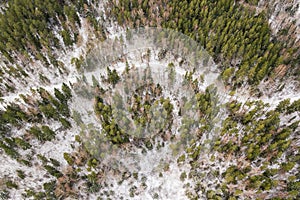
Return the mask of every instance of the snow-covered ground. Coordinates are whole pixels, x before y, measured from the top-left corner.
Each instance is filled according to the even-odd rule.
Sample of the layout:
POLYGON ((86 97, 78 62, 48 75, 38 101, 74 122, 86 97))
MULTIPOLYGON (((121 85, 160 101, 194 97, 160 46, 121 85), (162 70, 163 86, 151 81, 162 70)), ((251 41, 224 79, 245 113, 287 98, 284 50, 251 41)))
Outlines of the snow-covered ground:
POLYGON ((258 7, 260 11, 265 10, 270 10, 271 12, 269 18, 269 22, 270 26, 272 29, 273 33, 278 33, 278 31, 291 25, 288 24, 294 24, 295 22, 295 35, 298 41, 299 41, 300 37, 300 2, 297 0, 280 0, 282 1, 271 0, 265 1, 267 0, 260 0, 258 6, 258 7))

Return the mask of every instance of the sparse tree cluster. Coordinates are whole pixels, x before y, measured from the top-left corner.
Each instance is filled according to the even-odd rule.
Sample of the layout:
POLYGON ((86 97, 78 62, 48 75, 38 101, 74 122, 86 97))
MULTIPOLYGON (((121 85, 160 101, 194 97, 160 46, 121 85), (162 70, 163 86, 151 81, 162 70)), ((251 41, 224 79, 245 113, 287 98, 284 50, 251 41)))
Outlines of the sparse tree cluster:
POLYGON ((32 96, 19 95, 26 104, 21 104, 12 103, 8 104, 5 110, 0 110, 0 148, 3 149, 6 154, 24 164, 29 166, 32 164, 26 159, 21 157, 19 151, 22 150, 27 150, 32 147, 31 142, 32 136, 36 138, 41 142, 50 141, 55 138, 56 134, 55 130, 48 126, 43 124, 46 120, 53 119, 60 122, 63 128, 67 129, 71 128, 71 124, 68 119, 70 116, 70 112, 68 106, 68 102, 72 96, 70 87, 64 83, 62 86, 62 93, 59 89, 54 89, 54 97, 49 92, 42 88, 37 91, 31 91, 36 95, 32 96), (14 128, 20 129, 26 123, 31 124, 29 128, 25 130, 23 135, 19 137, 11 137, 10 131, 14 128))

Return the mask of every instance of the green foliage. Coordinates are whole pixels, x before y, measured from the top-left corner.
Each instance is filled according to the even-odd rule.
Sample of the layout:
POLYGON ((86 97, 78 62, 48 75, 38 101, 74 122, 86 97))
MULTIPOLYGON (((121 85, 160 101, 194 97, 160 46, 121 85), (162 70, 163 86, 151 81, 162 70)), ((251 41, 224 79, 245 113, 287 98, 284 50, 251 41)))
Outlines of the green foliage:
MULTIPOLYGON (((0 26, 1 34, 0 39, 2 42, 0 45, 0 51, 9 61, 13 62, 16 57, 13 57, 13 54, 17 56, 21 54, 25 58, 29 60, 31 55, 32 56, 48 65, 49 63, 45 57, 47 54, 52 63, 57 67, 57 62, 54 55, 51 52, 52 48, 60 48, 59 39, 55 36, 54 27, 58 27, 61 31, 61 35, 66 46, 73 45, 76 41, 78 33, 78 28, 76 27, 81 25, 79 17, 77 13, 81 14, 84 12, 83 5, 89 5, 92 3, 85 0, 77 1, 60 1, 50 0, 40 1, 42 0, 35 1, 23 0, 25 1, 17 0, 10 0, 6 7, 0 15, 0 26)), ((89 19, 93 20, 98 16, 94 15, 95 16, 89 16, 89 19)), ((101 25, 98 25, 99 29, 102 29, 101 25)))
POLYGON ((285 150, 289 148, 291 142, 289 138, 292 133, 292 129, 288 127, 283 127, 279 130, 278 130, 280 123, 280 116, 279 112, 273 110, 268 112, 264 111, 265 105, 260 102, 255 102, 256 105, 251 107, 249 110, 240 111, 241 104, 237 102, 232 102, 227 105, 227 108, 234 114, 223 121, 223 127, 221 133, 223 137, 225 134, 229 137, 234 138, 224 143, 220 140, 216 142, 216 148, 222 152, 233 153, 236 155, 241 155, 242 153, 239 149, 244 149, 245 154, 247 158, 252 161, 262 157, 268 157, 274 160, 279 158, 285 150), (241 139, 241 143, 236 143, 236 139, 235 133, 238 133, 242 135, 241 139), (246 127, 239 131, 237 128, 238 124, 240 126, 246 127), (262 149, 263 145, 266 148, 262 149), (277 154, 272 153, 275 151, 277 154))
POLYGON ((47 48, 47 46, 58 46, 58 40, 53 33, 48 27, 50 24, 50 18, 54 23, 59 24, 59 19, 53 16, 62 16, 63 12, 58 2, 49 0, 47 1, 26 1, 14 0, 8 2, 8 7, 0 16, 0 22, 1 32, 6 33, 1 35, 1 41, 3 41, 6 46, 1 45, 0 49, 2 53, 6 56, 8 60, 12 61, 12 57, 9 55, 13 52, 23 52, 27 51, 36 56, 37 57, 41 56, 42 60, 45 59, 38 52, 43 46, 47 48))
POLYGON ((58 114, 56 110, 51 104, 46 104, 48 105, 40 105, 39 107, 40 111, 44 114, 46 118, 52 118, 56 119, 60 118, 58 116, 58 114))
POLYGON ((113 87, 119 82, 120 78, 116 70, 116 69, 111 70, 108 66, 107 68, 107 79, 106 81, 111 84, 113 85, 113 87))
POLYGON ((269 178, 265 178, 260 187, 263 191, 266 191, 271 190, 274 185, 274 181, 273 183, 272 179, 269 178))
POLYGON ((32 134, 39 140, 44 142, 45 141, 50 141, 54 139, 56 134, 54 134, 56 133, 47 126, 43 126, 40 128, 36 126, 33 126, 27 131, 32 134))
POLYGON ((66 119, 64 118, 60 118, 59 120, 64 128, 67 129, 71 128, 72 126, 70 122, 66 119))
POLYGON ((1 190, 0 193, 0 199, 2 200, 6 200, 10 199, 10 196, 8 191, 6 190, 1 190))
POLYGON ((64 6, 64 11, 66 15, 67 16, 69 21, 71 21, 72 24, 78 23, 76 24, 80 25, 80 20, 76 12, 76 6, 64 6))
POLYGON ((245 2, 250 4, 251 5, 257 5, 259 1, 260 0, 245 0, 245 2))
POLYGON ((24 194, 22 194, 23 197, 28 198, 34 196, 35 192, 31 189, 26 189, 24 194))
POLYGON ((75 58, 75 57, 71 59, 71 64, 74 64, 77 70, 80 70, 82 65, 83 65, 84 59, 83 61, 83 57, 77 58, 75 58))
POLYGON ((236 116, 238 111, 240 110, 242 103, 240 103, 236 101, 231 101, 233 102, 228 102, 227 105, 227 107, 231 114, 232 115, 236 116))
POLYGON ((70 32, 67 30, 62 30, 61 33, 61 35, 63 39, 65 45, 68 46, 72 45, 74 42, 71 37, 70 32))
POLYGON ((38 159, 40 159, 41 160, 43 164, 47 164, 49 162, 47 158, 44 156, 40 154, 37 155, 38 159))
POLYGON ((177 159, 177 163, 183 163, 186 159, 185 155, 184 154, 182 155, 177 159))
POLYGON ((153 149, 153 145, 150 139, 147 139, 144 143, 145 145, 148 150, 152 150, 153 149))
POLYGON ((58 160, 51 158, 50 159, 50 160, 53 165, 53 166, 58 167, 60 166, 60 162, 58 160))
POLYGON ((19 159, 19 162, 29 167, 32 167, 32 163, 29 161, 25 159, 21 159, 20 161, 19 159))
POLYGON ((72 96, 72 92, 70 88, 67 84, 63 83, 62 86, 62 90, 64 94, 64 95, 68 101, 72 96))
POLYGON ((299 99, 295 101, 289 106, 288 106, 287 110, 287 114, 290 114, 294 112, 300 112, 300 99, 299 99))
MULTIPOLYGON (((226 104, 229 111, 229 117, 223 121, 221 133, 221 137, 215 143, 214 149, 231 156, 238 158, 242 156, 246 156, 246 160, 252 164, 245 168, 233 166, 229 167, 226 172, 222 174, 226 183, 237 184, 245 184, 245 190, 258 190, 257 194, 260 192, 272 191, 282 179, 274 181, 274 176, 285 174, 284 180, 293 172, 296 165, 297 155, 294 147, 295 143, 290 138, 294 134, 295 130, 292 125, 291 120, 285 124, 280 123, 280 118, 286 114, 290 105, 289 100, 285 100, 280 103, 275 110, 270 110, 268 106, 259 101, 257 102, 249 102, 244 104, 234 101, 226 104), (269 164, 279 162, 280 168, 269 168, 269 164), (251 176, 247 173, 257 171, 251 176), (252 166, 261 166, 253 170, 252 166)), ((298 195, 292 187, 289 191, 289 198, 293 198, 298 195)), ((286 193, 286 188, 279 190, 286 193)), ((290 180, 295 181, 296 176, 290 180)))
POLYGON ((75 135, 75 141, 79 143, 83 142, 81 140, 81 139, 79 135, 75 135))
POLYGON ((54 192, 56 188, 56 181, 52 181, 50 182, 45 183, 44 182, 43 187, 45 191, 45 193, 47 197, 48 198, 53 197, 50 199, 55 198, 56 200, 54 192))
POLYGON ((290 191, 294 190, 298 191, 298 195, 299 194, 300 188, 300 181, 294 181, 296 182, 292 182, 288 183, 288 190, 290 191))
POLYGON ((12 188, 17 189, 20 187, 15 183, 14 182, 9 180, 10 181, 8 181, 5 183, 7 188, 12 189, 12 188))
POLYGON ((65 160, 66 160, 69 165, 73 165, 74 164, 74 160, 73 156, 72 156, 69 154, 65 152, 63 155, 65 160))
POLYGON ((45 165, 44 167, 48 172, 49 173, 53 176, 55 176, 57 178, 61 177, 62 175, 63 177, 63 174, 53 167, 49 165, 45 165))
MULTIPOLYGON (((150 1, 144 0, 139 4, 135 4, 133 0, 114 1, 112 12, 119 24, 123 25, 144 26, 160 26, 179 31, 191 37, 201 44, 213 57, 216 62, 221 63, 223 71, 222 76, 225 81, 230 81, 239 86, 248 79, 248 83, 253 84, 257 84, 266 76, 271 74, 273 69, 284 62, 288 62, 291 53, 284 49, 285 45, 281 44, 279 40, 273 39, 267 18, 264 12, 256 13, 248 6, 242 3, 238 3, 234 0, 222 1, 218 1, 208 0, 204 1, 190 0, 164 0, 154 6, 150 1), (158 12, 154 12, 157 8, 158 12)), ((258 0, 248 0, 247 2, 252 5, 256 5, 258 0)))
POLYGON ((43 192, 35 192, 37 193, 33 193, 35 194, 33 195, 35 200, 44 199, 46 198, 46 194, 43 192))
POLYGON ((60 104, 58 110, 60 115, 62 115, 66 117, 69 117, 70 116, 70 112, 67 102, 63 102, 65 103, 60 104))
POLYGON ((15 148, 11 146, 4 143, 5 142, 0 141, 0 148, 2 148, 5 152, 5 153, 11 157, 11 158, 16 159, 20 157, 20 155, 17 150, 13 149, 15 148))
POLYGON ((222 174, 225 179, 225 180, 227 184, 232 183, 236 184, 238 180, 240 180, 246 177, 245 172, 239 169, 235 166, 231 166, 222 174))
POLYGON ((19 178, 24 179, 26 177, 25 173, 21 170, 16 170, 18 177, 21 177, 19 178))
POLYGON ((61 103, 66 103, 66 97, 62 94, 64 93, 61 93, 58 89, 54 88, 54 92, 55 96, 58 100, 60 100, 61 103))
POLYGON ((7 106, 5 111, 3 112, 1 112, 1 121, 4 123, 10 124, 16 126, 20 126, 22 123, 22 121, 27 121, 28 117, 25 113, 20 107, 18 104, 17 104, 12 103, 7 106))
POLYGON ((87 163, 88 167, 96 168, 97 164, 98 166, 98 161, 94 158, 90 158, 92 159, 89 159, 87 163))
POLYGON ((282 163, 281 166, 282 169, 287 172, 291 170, 291 168, 292 170, 295 165, 295 163, 293 162, 288 162, 286 163, 282 163))
POLYGON ((222 78, 226 83, 227 81, 228 83, 230 76, 231 78, 234 73, 234 68, 232 67, 225 69, 222 74, 222 78))
POLYGON ((96 97, 97 104, 95 104, 95 108, 94 108, 96 115, 100 117, 102 126, 107 138, 114 144, 120 144, 124 143, 129 142, 129 139, 127 134, 119 128, 119 127, 116 123, 112 113, 112 109, 110 105, 105 105, 100 97, 98 97, 97 99, 96 97))
POLYGON ((206 194, 206 198, 212 200, 212 199, 217 200, 221 200, 222 199, 215 191, 209 190, 208 190, 206 194))
POLYGON ((276 110, 277 111, 281 113, 282 113, 286 112, 290 104, 290 99, 286 99, 282 101, 277 105, 276 110))
POLYGON ((187 176, 186 172, 182 172, 180 176, 180 180, 183 181, 187 178, 187 176))
POLYGON ((22 139, 20 138, 15 138, 15 142, 17 146, 18 146, 24 150, 30 149, 31 148, 31 144, 30 144, 22 139))
POLYGON ((100 189, 100 184, 97 183, 97 174, 95 172, 91 172, 93 173, 87 175, 87 179, 88 179, 87 183, 88 191, 92 193, 98 192, 100 189))
MULTIPOLYGON (((217 106, 218 100, 218 98, 216 94, 216 88, 211 85, 206 88, 205 93, 197 93, 195 97, 197 102, 196 105, 197 111, 198 109, 200 113, 203 117, 204 122, 205 120, 205 125, 201 127, 200 133, 201 132, 210 131, 210 130, 212 127, 213 122, 212 121, 216 116, 218 113, 220 108, 217 106)), ((200 122, 195 122, 198 123, 200 122)))
POLYGON ((56 120, 59 121, 61 115, 62 116, 69 117, 70 115, 69 107, 67 102, 70 98, 69 90, 67 86, 63 87, 61 88, 63 88, 68 96, 66 96, 56 88, 54 90, 55 98, 47 91, 43 88, 39 88, 38 91, 42 99, 42 100, 39 104, 39 110, 43 113, 46 118, 51 118, 56 120))

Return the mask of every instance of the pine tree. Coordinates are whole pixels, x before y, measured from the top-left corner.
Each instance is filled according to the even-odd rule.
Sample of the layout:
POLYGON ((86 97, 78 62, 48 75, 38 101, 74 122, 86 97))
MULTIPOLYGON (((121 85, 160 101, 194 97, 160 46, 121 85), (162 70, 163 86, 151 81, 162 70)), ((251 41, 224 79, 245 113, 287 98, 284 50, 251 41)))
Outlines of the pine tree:
POLYGON ((64 94, 64 95, 68 101, 72 96, 72 92, 70 88, 67 84, 63 83, 62 86, 62 90, 64 94))

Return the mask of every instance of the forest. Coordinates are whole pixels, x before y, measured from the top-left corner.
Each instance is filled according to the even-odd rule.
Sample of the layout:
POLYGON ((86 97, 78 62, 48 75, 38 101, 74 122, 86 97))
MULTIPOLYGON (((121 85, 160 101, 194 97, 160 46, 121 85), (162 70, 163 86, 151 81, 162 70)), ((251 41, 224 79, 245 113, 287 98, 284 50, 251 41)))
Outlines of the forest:
MULTIPOLYGON (((295 43, 288 41, 294 38, 287 37, 282 41, 271 35, 271 31, 266 19, 268 14, 263 11, 258 13, 233 0, 226 1, 224 0, 217 1, 209 0, 199 1, 195 0, 189 1, 186 0, 182 1, 173 0, 169 1, 162 1, 155 5, 153 1, 124 0, 111 2, 111 12, 120 25, 126 27, 137 28, 145 26, 160 26, 179 31, 199 42, 209 53, 220 66, 223 79, 227 82, 234 88, 243 85, 245 82, 255 86, 267 77, 273 78, 277 77, 276 68, 284 66, 287 74, 299 75, 299 63, 300 55, 299 48, 292 45, 295 43)), ((259 1, 246 1, 254 6, 259 1)))
MULTIPOLYGON (((107 1, 85 0, 10 0, 0 2, 0 199, 177 199, 296 199, 300 199, 300 150, 299 145, 300 101, 299 96, 300 56, 299 40, 297 34, 298 21, 287 21, 282 29, 274 31, 273 1, 243 0, 117 0, 107 1)), ((296 10, 300 5, 283 9, 290 16, 296 16, 296 10)))
MULTIPOLYGON (((3 86, 0 89, 0 95, 14 91, 16 89, 11 79, 20 79, 21 83, 25 81, 31 73, 39 70, 32 67, 37 61, 41 62, 43 67, 57 69, 62 73, 66 73, 66 69, 63 63, 58 60, 59 52, 64 52, 73 45, 78 42, 78 31, 81 26, 80 16, 84 16, 93 27, 98 37, 104 39, 104 30, 102 26, 98 24, 96 19, 98 16, 92 1, 61 1, 49 0, 45 1, 13 0, 8 2, 1 8, 0 19, 1 41, 0 46, 1 58, 0 73, 1 75, 0 82, 3 86), (2 76, 7 73, 10 77, 2 76)), ((41 79, 48 79, 40 74, 41 79)))

